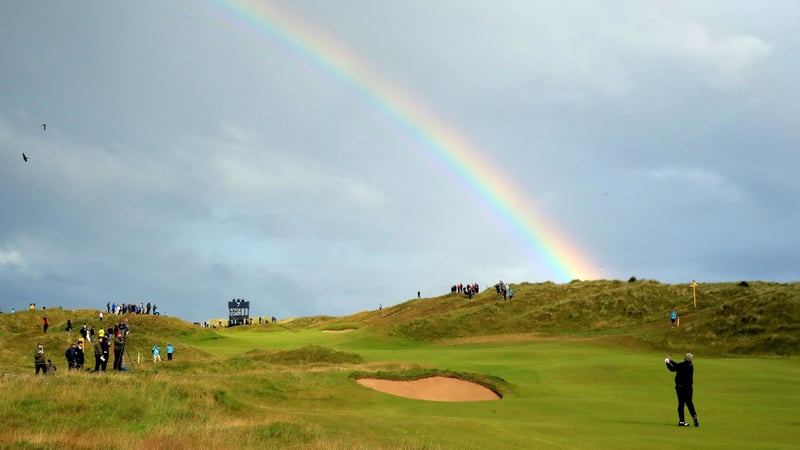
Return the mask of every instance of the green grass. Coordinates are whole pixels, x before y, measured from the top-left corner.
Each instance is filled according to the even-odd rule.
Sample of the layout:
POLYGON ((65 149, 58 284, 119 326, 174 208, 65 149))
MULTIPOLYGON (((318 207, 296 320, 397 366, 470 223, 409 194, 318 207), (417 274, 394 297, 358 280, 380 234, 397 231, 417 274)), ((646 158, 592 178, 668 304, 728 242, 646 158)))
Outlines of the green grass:
POLYGON ((686 302, 687 286, 642 282, 597 281, 556 285, 549 283, 519 285, 513 302, 499 302, 493 292, 485 292, 470 300, 451 295, 407 302, 396 306, 340 318, 320 316, 257 326, 213 330, 199 329, 176 318, 132 316, 128 351, 146 358, 130 372, 105 374, 67 373, 62 357, 68 341, 62 325, 71 317, 76 331, 84 319, 96 324, 96 310, 47 310, 52 326, 47 336, 40 332, 41 311, 0 315, 0 442, 3 448, 95 448, 99 441, 112 448, 280 448, 461 449, 510 448, 795 448, 799 440, 800 360, 796 357, 798 286, 763 283, 702 285, 698 290, 699 309, 686 302), (503 400, 449 403, 405 399, 371 390, 354 382, 360 375, 405 379, 438 374, 478 381, 503 395, 503 400), (695 400, 702 427, 678 429, 672 377, 662 363, 665 353, 681 354, 687 350, 696 353, 695 400), (41 340, 60 371, 53 377, 33 377, 33 347, 41 340), (156 342, 163 348, 168 341, 176 345, 175 361, 153 364, 148 350, 156 342), (670 329, 667 314, 674 307, 681 309, 681 328, 670 329), (347 329, 346 333, 322 332, 347 329))

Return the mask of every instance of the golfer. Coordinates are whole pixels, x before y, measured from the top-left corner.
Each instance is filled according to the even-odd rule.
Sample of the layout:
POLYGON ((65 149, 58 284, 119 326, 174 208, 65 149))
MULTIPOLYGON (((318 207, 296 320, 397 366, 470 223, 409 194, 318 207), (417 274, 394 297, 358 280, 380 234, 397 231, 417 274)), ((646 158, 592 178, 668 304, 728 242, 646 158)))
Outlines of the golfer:
POLYGON ((678 400, 678 406, 679 426, 691 426, 685 421, 684 406, 688 407, 689 412, 693 419, 694 426, 699 428, 699 423, 692 399, 693 391, 693 353, 686 353, 684 356, 684 361, 679 363, 674 362, 669 355, 665 360, 666 367, 672 372, 676 372, 675 379, 675 388, 678 400))

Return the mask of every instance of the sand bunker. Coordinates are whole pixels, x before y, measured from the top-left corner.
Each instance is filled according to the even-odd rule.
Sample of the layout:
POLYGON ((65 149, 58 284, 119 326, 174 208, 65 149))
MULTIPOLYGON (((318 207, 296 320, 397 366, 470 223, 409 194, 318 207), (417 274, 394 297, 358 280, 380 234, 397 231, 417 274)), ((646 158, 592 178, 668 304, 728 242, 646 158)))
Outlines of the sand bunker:
POLYGON ((350 332, 356 330, 353 328, 349 328, 351 329, 330 330, 322 330, 323 333, 341 333, 350 332))
POLYGON ((414 399, 437 401, 474 401, 497 400, 501 398, 497 393, 479 384, 455 378, 440 376, 434 376, 415 380, 402 381, 370 378, 362 378, 357 380, 358 383, 376 390, 393 395, 414 399))

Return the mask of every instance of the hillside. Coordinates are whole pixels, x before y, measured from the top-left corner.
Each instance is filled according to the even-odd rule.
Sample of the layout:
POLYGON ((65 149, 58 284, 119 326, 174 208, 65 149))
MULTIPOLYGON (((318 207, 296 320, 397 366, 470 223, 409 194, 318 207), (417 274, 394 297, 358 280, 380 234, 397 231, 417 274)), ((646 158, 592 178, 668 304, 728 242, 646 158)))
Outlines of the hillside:
MULTIPOLYGON (((133 314, 121 316, 106 315, 102 322, 98 317, 99 310, 90 309, 70 310, 52 309, 29 311, 20 311, 13 314, 0 314, 0 366, 4 372, 26 371, 30 368, 33 352, 38 342, 43 342, 47 357, 59 364, 63 364, 63 351, 80 337, 80 330, 84 323, 95 328, 99 333, 100 328, 113 327, 115 322, 127 318, 131 331, 126 347, 132 359, 141 356, 149 359, 152 346, 158 343, 162 348, 170 341, 178 342, 191 339, 213 338, 213 332, 195 326, 178 318, 133 314), (50 325, 48 332, 44 334, 42 330, 42 317, 47 314, 50 325), (69 337, 65 330, 67 320, 72 320, 73 333, 69 337), (20 353, 24 354, 25 358, 20 358, 20 353)), ((181 349, 185 357, 193 358, 204 354, 200 351, 189 346, 181 349)), ((90 344, 85 347, 87 364, 94 364, 92 348, 90 344)))
MULTIPOLYGON (((84 371, 67 371, 63 353, 84 322, 99 328, 98 311, 52 309, 0 315, 0 415, 4 419, 0 435, 3 448, 95 448, 100 441, 120 449, 262 448, 372 448, 376 449, 467 448, 676 448, 682 441, 664 430, 675 426, 673 375, 662 365, 663 354, 691 351, 697 355, 697 380, 703 427, 690 438, 694 448, 747 447, 796 448, 796 405, 800 397, 795 381, 800 374, 798 351, 799 285, 755 282, 703 284, 697 287, 697 309, 693 306, 691 286, 644 281, 601 281, 562 283, 525 283, 513 286, 517 295, 506 303, 490 289, 470 299, 454 294, 409 301, 390 307, 341 317, 313 316, 267 324, 206 330, 174 317, 127 315, 132 330, 127 343, 130 371, 94 373, 91 355, 84 371), (500 401, 433 402, 408 399, 366 388, 356 381, 362 377, 408 381, 435 375, 476 382, 503 396, 500 401), (34 376, 33 357, 36 342, 44 342, 47 354, 60 368, 54 376, 34 376), (153 344, 175 343, 175 359, 154 364, 149 351, 153 344), (681 315, 680 327, 672 328, 668 317, 673 308, 681 315), (43 334, 40 319, 46 312, 51 328, 43 334), (63 329, 70 318, 74 328, 71 338, 63 329), (629 398, 635 398, 637 407, 631 411, 629 398)), ((122 317, 105 317, 104 326, 122 317)))
POLYGON ((413 300, 378 311, 364 312, 332 321, 359 322, 392 336, 428 341, 519 333, 537 333, 607 338, 626 345, 640 345, 656 349, 693 348, 710 354, 769 355, 797 355, 800 351, 800 283, 785 284, 760 282, 699 284, 696 289, 697 308, 694 307, 692 288, 689 284, 670 285, 648 280, 625 282, 617 280, 575 281, 566 284, 542 283, 525 283, 514 285, 514 299, 504 302, 491 287, 470 299, 460 294, 450 294, 433 298, 413 300), (673 308, 680 317, 680 326, 673 329, 670 325, 669 316, 673 308))
MULTIPOLYGON (((319 316, 300 318, 275 325, 267 324, 241 328, 262 328, 266 331, 313 328, 370 328, 376 335, 421 341, 436 341, 517 334, 560 335, 604 339, 621 346, 635 346, 664 350, 687 348, 718 355, 761 355, 787 356, 800 354, 800 283, 785 284, 761 282, 701 284, 696 288, 697 308, 693 306, 692 287, 687 284, 670 285, 648 280, 625 282, 616 279, 565 283, 525 283, 514 285, 514 299, 504 302, 491 287, 470 299, 458 293, 429 298, 415 299, 376 311, 368 311, 342 317, 319 316), (669 314, 674 309, 680 315, 680 327, 670 327, 669 314)), ((61 353, 70 341, 64 330, 68 318, 73 322, 73 340, 77 339, 81 325, 87 323, 99 329, 98 311, 89 309, 69 311, 51 309, 44 311, 21 311, 14 314, 0 314, 0 362, 6 371, 22 370, 30 365, 27 359, 19 360, 19 349, 32 350, 40 340, 62 360, 61 353), (46 312, 50 321, 50 332, 44 336, 41 331, 41 318, 46 312)), ((193 342, 221 338, 213 331, 200 328, 174 317, 128 315, 132 333, 129 338, 128 350, 135 359, 139 354, 149 358, 151 345, 158 343, 163 347, 167 342, 193 342)), ((207 357, 204 353, 188 344, 181 347, 182 358, 207 357)), ((118 316, 106 316, 104 326, 112 325, 118 316)))

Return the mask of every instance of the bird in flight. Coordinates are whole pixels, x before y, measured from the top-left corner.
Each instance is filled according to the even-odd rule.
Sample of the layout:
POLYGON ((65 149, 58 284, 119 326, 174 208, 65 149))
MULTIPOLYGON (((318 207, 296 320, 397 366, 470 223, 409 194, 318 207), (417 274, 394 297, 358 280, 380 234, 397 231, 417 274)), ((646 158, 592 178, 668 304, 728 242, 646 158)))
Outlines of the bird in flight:
POLYGON ((24 161, 27 162, 29 159, 25 153, 23 151, 22 156, 24 161))
POLYGON ((46 131, 46 125, 47 127, 46 123, 43 123, 41 126, 43 127, 43 131, 46 131))

